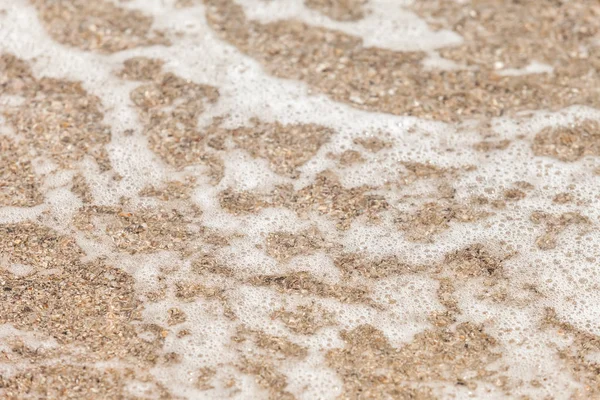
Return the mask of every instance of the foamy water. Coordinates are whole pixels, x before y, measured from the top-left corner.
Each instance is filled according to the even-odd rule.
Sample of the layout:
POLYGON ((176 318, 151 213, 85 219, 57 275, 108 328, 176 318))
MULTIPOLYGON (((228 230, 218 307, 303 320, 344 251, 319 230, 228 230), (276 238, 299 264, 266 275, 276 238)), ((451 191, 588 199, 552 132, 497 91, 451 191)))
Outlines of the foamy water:
MULTIPOLYGON (((125 10, 139 10, 152 19, 152 29, 165 32, 171 43, 133 46, 117 51, 89 50, 51 36, 39 13, 52 1, 38 1, 39 9, 25 0, 0 0, 0 53, 11 53, 31 67, 33 77, 80 82, 85 93, 97 97, 111 140, 104 146, 111 168, 104 171, 89 153, 67 166, 61 164, 61 156, 27 142, 6 114, 0 121, 0 139, 31 147, 32 166, 43 200, 32 206, 1 204, 1 225, 33 223, 73 240, 82 251, 81 262, 102 261, 133 278, 133 298, 141 303, 139 319, 122 322, 134 326, 140 341, 156 342, 156 361, 140 361, 129 349, 110 354, 111 344, 92 351, 84 341, 65 339, 38 321, 0 320, 0 383, 41 366, 68 364, 88 366, 99 371, 132 369, 120 391, 125 396, 160 396, 190 398, 401 398, 409 393, 445 398, 564 398, 593 396, 600 392, 589 372, 597 365, 600 348, 577 343, 599 341, 600 321, 598 261, 600 254, 597 225, 600 214, 599 154, 586 150, 574 161, 535 152, 536 137, 542 130, 599 120, 600 112, 589 104, 575 104, 554 110, 539 109, 484 118, 459 117, 457 121, 389 113, 343 101, 318 88, 307 70, 305 79, 289 79, 270 72, 273 67, 223 39, 206 19, 212 5, 197 4, 179 9, 172 0, 137 0, 111 3, 125 10), (151 140, 152 123, 166 130, 151 112, 168 114, 184 101, 183 97, 145 110, 132 101, 133 90, 152 83, 120 78, 125 61, 136 57, 163 60, 162 72, 218 89, 217 101, 203 100, 194 135, 203 136, 219 118, 222 132, 253 126, 253 118, 282 131, 294 124, 315 124, 332 132, 307 159, 285 174, 277 162, 296 158, 278 139, 223 133, 224 146, 205 148, 222 162, 222 175, 212 180, 210 163, 199 159, 177 165, 151 140), (135 243, 137 233, 129 225, 117 233, 114 225, 124 214, 174 210, 186 235, 159 235, 176 216, 158 217, 155 243, 135 243), (340 259, 354 253, 363 263, 393 257, 405 267, 378 274, 358 266, 347 274, 340 259), (263 204, 242 212, 239 203, 226 206, 221 197, 227 189, 250 193, 263 204), (187 195, 175 200, 142 194, 146 187, 160 188, 172 181, 182 182, 187 195), (303 331, 278 311, 296 313, 301 306, 314 308, 318 315, 303 331), (347 335, 367 325, 375 328, 388 342, 382 347, 368 334, 353 349, 347 335), (312 190, 325 171, 338 179, 340 205, 328 194, 334 189, 312 190), (356 215, 344 207, 365 194, 383 198, 388 205, 370 215, 371 198, 360 204, 356 215), (41 358, 13 356, 11 346, 16 337, 32 349, 47 349, 41 358), (272 200, 271 192, 289 184, 298 205, 272 200), (195 262, 208 256, 229 272, 198 272, 195 262), (73 178, 80 174, 90 189, 87 201, 73 190, 73 178), (359 366, 338 351, 345 348, 370 360, 359 366), (213 291, 182 295, 183 284, 196 284, 213 291), (454 335, 459 325, 476 326, 477 337, 454 335), (480 243, 484 256, 461 256, 459 251, 480 243), (359 142, 374 137, 386 144, 372 152, 359 142), (365 296, 349 301, 339 294, 352 289, 364 290, 365 296), (360 160, 344 163, 339 156, 348 149, 359 153, 360 160), (119 208, 113 215, 94 211, 92 205, 119 208), (298 273, 306 273, 318 284, 298 283, 298 273), (451 322, 437 324, 433 315, 448 313, 451 322), (440 288, 447 279, 455 287, 444 296, 440 288), (506 144, 482 151, 481 141, 506 144), (278 248, 280 233, 294 237, 278 248), (553 201, 560 193, 568 193, 572 201, 553 201), (211 232, 227 239, 224 244, 208 237, 211 232), (538 244, 545 233, 554 245, 538 244), (148 325, 159 327, 156 332, 139 328, 148 325), (176 354, 175 362, 166 362, 168 354, 176 354), (496 273, 486 265, 492 258, 496 273), (365 387, 364 397, 355 388, 365 387)), ((424 61, 415 68, 446 70, 464 67, 436 51, 463 44, 465 38, 450 29, 434 29, 405 2, 368 1, 366 15, 357 21, 337 21, 299 1, 237 1, 249 22, 264 25, 288 19, 362 39, 362 47, 397 52, 424 52, 424 61)), ((9 243, 0 252, 2 279, 36 280, 50 271, 37 264, 15 261, 9 243)), ((542 60, 531 59, 530 67, 506 65, 501 74, 522 77, 553 73, 542 60)), ((7 92, 0 95, 2 113, 23 112, 32 97, 7 92)), ((110 396, 73 391, 82 398, 110 396)), ((14 386, 4 389, 8 396, 21 396, 14 386)), ((150 233, 154 218, 139 225, 150 233)), ((20 303, 7 292, 2 302, 20 303)), ((598 146, 596 131, 590 146, 598 146)))

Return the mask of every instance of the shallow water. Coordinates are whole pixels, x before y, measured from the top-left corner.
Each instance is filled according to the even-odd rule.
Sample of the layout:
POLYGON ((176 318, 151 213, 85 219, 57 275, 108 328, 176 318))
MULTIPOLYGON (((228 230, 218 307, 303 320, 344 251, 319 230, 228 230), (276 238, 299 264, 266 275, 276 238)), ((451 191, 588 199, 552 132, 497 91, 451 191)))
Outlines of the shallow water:
POLYGON ((511 1, 270 0, 101 0, 0 0, 0 341, 0 395, 9 398, 349 398, 594 398, 600 395, 600 312, 599 299, 600 99, 598 35, 600 4, 596 1, 516 3, 511 1))

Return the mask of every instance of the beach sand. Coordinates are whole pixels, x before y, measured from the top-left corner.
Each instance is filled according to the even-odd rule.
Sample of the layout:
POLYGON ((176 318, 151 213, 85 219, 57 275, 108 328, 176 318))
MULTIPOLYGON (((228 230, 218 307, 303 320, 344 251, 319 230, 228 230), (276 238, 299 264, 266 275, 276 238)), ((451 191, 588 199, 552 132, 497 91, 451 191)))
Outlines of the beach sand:
POLYGON ((0 0, 0 398, 14 399, 600 399, 600 4, 598 0, 0 0))

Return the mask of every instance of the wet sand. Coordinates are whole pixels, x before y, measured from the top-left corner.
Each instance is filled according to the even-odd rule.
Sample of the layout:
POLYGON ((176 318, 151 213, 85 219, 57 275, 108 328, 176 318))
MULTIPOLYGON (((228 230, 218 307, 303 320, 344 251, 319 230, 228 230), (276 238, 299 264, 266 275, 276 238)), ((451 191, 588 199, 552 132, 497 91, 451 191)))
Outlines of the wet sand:
POLYGON ((0 397, 10 399, 458 399, 588 399, 600 397, 600 233, 600 1, 428 0, 0 0, 0 397))

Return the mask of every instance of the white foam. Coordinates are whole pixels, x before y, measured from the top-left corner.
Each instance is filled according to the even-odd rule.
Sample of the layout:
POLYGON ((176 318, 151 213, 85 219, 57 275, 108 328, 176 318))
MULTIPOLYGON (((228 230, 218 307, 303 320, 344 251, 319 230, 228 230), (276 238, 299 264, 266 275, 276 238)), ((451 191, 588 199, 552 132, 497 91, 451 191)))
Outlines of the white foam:
POLYGON ((458 45, 462 42, 461 36, 449 30, 432 31, 424 21, 416 17, 416 15, 403 7, 409 5, 412 1, 400 0, 371 0, 366 7, 367 11, 361 20, 349 22, 339 22, 306 7, 302 0, 276 1, 246 0, 242 1, 235 1, 243 7, 248 18, 266 23, 280 20, 295 19, 311 25, 339 31, 362 38, 365 47, 379 47, 399 51, 423 51, 432 50, 443 47, 458 45))

